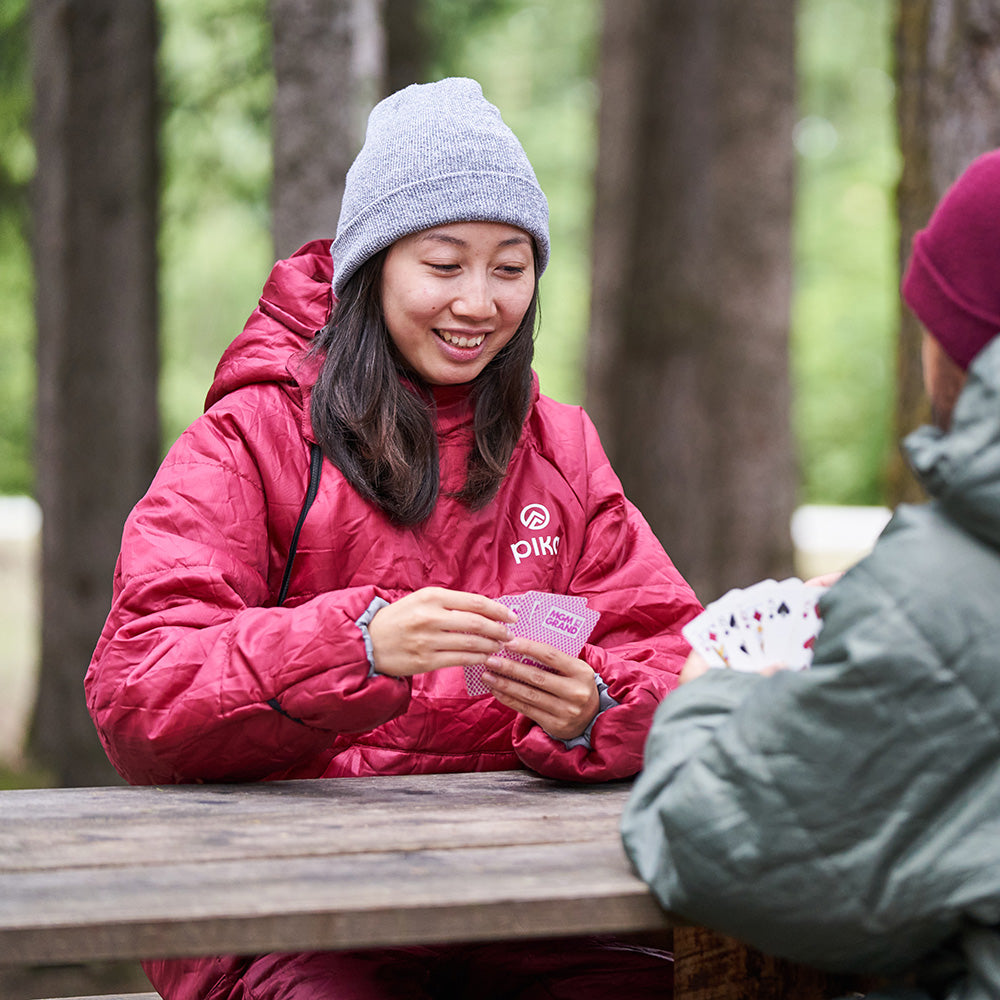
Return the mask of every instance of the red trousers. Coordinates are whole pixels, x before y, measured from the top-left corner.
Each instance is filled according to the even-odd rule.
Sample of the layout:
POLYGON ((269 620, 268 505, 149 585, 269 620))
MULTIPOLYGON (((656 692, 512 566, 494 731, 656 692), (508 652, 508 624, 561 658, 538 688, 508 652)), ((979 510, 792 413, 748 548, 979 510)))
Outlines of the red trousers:
POLYGON ((147 972, 165 1000, 306 1000, 546 1000, 588 1000, 666 998, 672 997, 673 969, 671 953, 643 938, 595 936, 466 945, 276 954, 222 961, 228 967, 212 987, 195 970, 206 971, 205 960, 183 961, 147 962, 147 972))

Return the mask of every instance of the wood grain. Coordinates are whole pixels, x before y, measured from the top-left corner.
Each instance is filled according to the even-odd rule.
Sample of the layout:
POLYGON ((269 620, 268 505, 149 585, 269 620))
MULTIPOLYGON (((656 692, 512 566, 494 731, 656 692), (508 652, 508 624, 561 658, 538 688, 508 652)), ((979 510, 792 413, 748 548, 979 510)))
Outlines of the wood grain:
POLYGON ((631 870, 618 839, 618 821, 628 785, 578 786, 549 782, 522 772, 273 783, 264 785, 32 790, 0 794, 0 961, 63 961, 482 940, 583 933, 644 931, 669 927, 669 920, 631 870))

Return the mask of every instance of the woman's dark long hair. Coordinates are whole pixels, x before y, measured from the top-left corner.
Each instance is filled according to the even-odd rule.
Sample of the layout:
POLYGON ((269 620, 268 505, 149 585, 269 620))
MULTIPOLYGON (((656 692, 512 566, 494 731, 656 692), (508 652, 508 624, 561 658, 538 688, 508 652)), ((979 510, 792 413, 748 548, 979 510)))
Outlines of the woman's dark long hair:
MULTIPOLYGON (((433 511, 440 491, 438 454, 432 388, 405 364, 394 346, 384 322, 381 298, 381 281, 385 250, 364 263, 346 284, 327 325, 316 336, 312 351, 325 356, 312 394, 311 419, 320 446, 360 495, 383 510, 396 524, 412 526, 423 522, 433 511)), ((473 511, 485 507, 497 494, 530 406, 535 321, 538 307, 537 255, 534 296, 514 336, 470 385, 474 409, 474 445, 469 454, 465 484, 456 497, 473 511)))

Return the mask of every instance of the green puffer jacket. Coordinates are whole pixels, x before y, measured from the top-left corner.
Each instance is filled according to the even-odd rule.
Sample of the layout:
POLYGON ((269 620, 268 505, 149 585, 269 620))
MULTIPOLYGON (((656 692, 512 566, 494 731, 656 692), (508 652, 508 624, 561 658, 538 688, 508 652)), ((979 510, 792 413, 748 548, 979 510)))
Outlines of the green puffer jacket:
POLYGON ((670 695, 659 708, 646 748, 645 764, 622 820, 623 841, 636 869, 669 911, 769 952, 830 970, 895 975, 905 972, 921 991, 885 992, 880 996, 945 996, 952 1000, 1000 998, 1000 342, 999 337, 974 362, 947 434, 923 427, 906 440, 909 457, 932 499, 926 506, 901 506, 869 556, 849 571, 820 601, 824 622, 810 671, 764 677, 714 669, 670 695))

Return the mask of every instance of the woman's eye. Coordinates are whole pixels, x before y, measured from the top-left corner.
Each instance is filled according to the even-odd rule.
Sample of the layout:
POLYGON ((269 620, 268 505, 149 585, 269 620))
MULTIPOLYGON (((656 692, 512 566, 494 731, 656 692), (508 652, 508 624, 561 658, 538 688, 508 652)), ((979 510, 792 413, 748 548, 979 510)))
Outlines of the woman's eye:
POLYGON ((519 276, 525 274, 526 267, 522 265, 504 265, 499 268, 500 273, 506 276, 519 276))
POLYGON ((448 273, 456 271, 459 269, 459 265, 454 263, 445 263, 429 262, 429 266, 434 270, 448 273))

